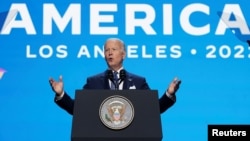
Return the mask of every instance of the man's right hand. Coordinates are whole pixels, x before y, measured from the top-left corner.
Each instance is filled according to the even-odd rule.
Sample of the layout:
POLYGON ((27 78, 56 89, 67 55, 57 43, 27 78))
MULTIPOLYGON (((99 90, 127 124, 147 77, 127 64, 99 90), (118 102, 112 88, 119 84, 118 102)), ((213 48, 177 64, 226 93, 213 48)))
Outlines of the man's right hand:
POLYGON ((54 78, 49 78, 49 82, 52 89, 56 94, 57 96, 61 96, 63 93, 64 92, 63 87, 63 82, 62 77, 60 74, 59 81, 58 82, 53 79, 54 78))

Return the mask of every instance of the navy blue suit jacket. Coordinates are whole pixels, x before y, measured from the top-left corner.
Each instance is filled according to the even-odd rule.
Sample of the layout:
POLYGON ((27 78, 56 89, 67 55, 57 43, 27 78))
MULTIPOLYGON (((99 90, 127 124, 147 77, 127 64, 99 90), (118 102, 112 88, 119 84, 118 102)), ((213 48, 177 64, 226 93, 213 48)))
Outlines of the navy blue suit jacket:
MULTIPOLYGON (((87 78, 87 82, 86 83, 83 87, 83 89, 110 89, 108 76, 107 75, 107 71, 109 70, 107 70, 101 73, 87 78)), ((123 83, 123 89, 128 89, 133 86, 135 86, 136 89, 141 90, 145 90, 150 89, 147 83, 145 78, 128 72, 126 70, 126 77, 123 83)), ((69 113, 73 115, 74 103, 74 99, 72 99, 65 91, 63 98, 61 100, 57 100, 55 99, 56 104, 65 110, 69 113)), ((162 113, 164 112, 174 104, 176 102, 171 99, 164 93, 159 100, 160 112, 162 113)))

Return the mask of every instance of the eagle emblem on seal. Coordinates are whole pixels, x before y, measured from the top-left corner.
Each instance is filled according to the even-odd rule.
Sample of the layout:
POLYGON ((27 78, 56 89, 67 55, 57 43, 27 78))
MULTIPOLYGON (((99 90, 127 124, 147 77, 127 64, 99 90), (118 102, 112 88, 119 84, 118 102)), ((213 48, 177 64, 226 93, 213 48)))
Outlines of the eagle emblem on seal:
POLYGON ((105 116, 105 117, 108 122, 111 122, 115 124, 116 125, 123 123, 125 121, 124 116, 123 118, 126 109, 126 105, 120 101, 114 101, 110 103, 107 107, 108 114, 107 112, 105 116))
POLYGON ((112 96, 104 100, 100 107, 99 114, 100 117, 103 124, 112 129, 122 129, 126 127, 132 122, 134 115, 134 109, 131 102, 127 99, 125 97, 119 96, 112 96))

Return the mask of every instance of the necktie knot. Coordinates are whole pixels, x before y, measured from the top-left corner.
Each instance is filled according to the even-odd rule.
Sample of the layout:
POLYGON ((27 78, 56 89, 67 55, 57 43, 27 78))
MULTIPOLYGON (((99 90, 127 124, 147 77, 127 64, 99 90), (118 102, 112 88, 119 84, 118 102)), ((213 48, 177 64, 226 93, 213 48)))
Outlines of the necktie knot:
POLYGON ((118 80, 118 72, 116 71, 114 71, 113 76, 115 82, 119 81, 118 80))

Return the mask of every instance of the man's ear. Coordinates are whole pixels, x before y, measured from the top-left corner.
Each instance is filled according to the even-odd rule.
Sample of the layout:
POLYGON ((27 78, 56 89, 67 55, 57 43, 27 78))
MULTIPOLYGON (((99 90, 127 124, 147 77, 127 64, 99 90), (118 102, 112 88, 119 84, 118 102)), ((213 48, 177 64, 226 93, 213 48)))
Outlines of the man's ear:
POLYGON ((123 58, 124 60, 126 56, 126 52, 124 50, 123 54, 123 58))

